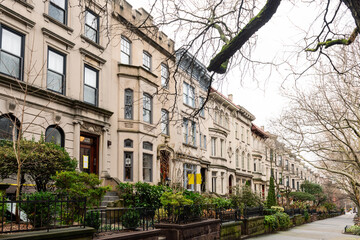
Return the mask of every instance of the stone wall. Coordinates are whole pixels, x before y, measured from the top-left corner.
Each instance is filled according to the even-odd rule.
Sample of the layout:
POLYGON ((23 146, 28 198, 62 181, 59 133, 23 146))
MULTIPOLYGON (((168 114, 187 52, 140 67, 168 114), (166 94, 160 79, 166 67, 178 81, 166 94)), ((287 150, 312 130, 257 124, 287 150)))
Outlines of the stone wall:
POLYGON ((220 220, 216 219, 211 219, 187 224, 165 224, 163 223, 155 224, 155 228, 162 230, 162 235, 166 236, 166 239, 177 240, 184 240, 188 239, 199 240, 211 240, 220 239, 220 220))
POLYGON ((231 240, 240 239, 242 231, 241 230, 243 223, 242 221, 233 221, 231 222, 227 222, 222 224, 221 227, 221 240, 231 240))
POLYGON ((265 216, 258 216, 260 217, 255 217, 249 218, 244 220, 245 230, 244 234, 246 235, 253 236, 262 234, 265 232, 264 217, 265 216))
POLYGON ((305 223, 305 219, 303 215, 299 214, 295 215, 294 214, 293 220, 293 224, 294 226, 298 226, 303 224, 305 223))

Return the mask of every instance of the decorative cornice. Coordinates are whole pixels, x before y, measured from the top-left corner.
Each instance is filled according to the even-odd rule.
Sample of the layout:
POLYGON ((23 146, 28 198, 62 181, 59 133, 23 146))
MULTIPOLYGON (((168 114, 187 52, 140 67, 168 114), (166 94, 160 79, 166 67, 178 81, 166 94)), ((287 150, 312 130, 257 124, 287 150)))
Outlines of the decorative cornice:
POLYGON ((113 114, 113 112, 108 110, 91 105, 78 100, 67 97, 38 87, 10 77, 0 73, 0 86, 6 87, 21 92, 26 88, 29 94, 29 95, 53 102, 71 108, 75 110, 80 110, 89 111, 98 114, 102 115, 107 118, 110 118, 113 114))
POLYGON ((89 51, 83 48, 80 48, 79 50, 81 54, 82 54, 88 57, 101 64, 105 64, 106 62, 106 60, 89 51))
POLYGON ((221 134, 225 136, 226 138, 227 136, 228 135, 226 131, 216 128, 209 128, 209 132, 213 132, 221 134))
POLYGON ((43 27, 42 30, 41 28, 43 34, 61 43, 70 48, 73 48, 75 45, 76 44, 68 40, 54 32, 48 29, 43 27))
POLYGON ((16 20, 31 28, 33 28, 34 27, 36 23, 28 18, 25 17, 9 8, 1 4, 0 5, 0 11, 11 18, 16 20))

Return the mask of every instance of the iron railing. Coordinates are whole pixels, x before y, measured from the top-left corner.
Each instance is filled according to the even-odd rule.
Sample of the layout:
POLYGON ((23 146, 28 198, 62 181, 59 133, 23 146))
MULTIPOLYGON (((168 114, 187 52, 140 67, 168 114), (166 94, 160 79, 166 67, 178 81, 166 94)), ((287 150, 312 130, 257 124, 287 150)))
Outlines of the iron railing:
POLYGON ((49 231, 50 229, 70 227, 76 226, 85 227, 86 198, 78 199, 69 199, 55 196, 53 199, 31 200, 27 199, 23 200, 10 200, 3 198, 0 201, 0 233, 5 233, 26 231, 43 230, 49 231))
POLYGON ((154 220, 156 212, 155 210, 143 208, 109 208, 105 209, 100 209, 88 210, 86 216, 86 225, 94 228, 98 230, 98 232, 113 231, 119 231, 127 229, 140 229, 144 231, 154 228, 154 220))

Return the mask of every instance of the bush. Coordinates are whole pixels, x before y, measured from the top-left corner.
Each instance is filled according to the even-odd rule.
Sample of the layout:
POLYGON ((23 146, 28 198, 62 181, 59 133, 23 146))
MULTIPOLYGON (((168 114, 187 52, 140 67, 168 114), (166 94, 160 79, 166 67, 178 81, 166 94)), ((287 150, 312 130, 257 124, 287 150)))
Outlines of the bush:
POLYGON ((57 211, 55 202, 54 201, 56 197, 53 193, 49 192, 34 192, 36 193, 25 195, 22 197, 30 202, 20 204, 20 208, 26 213, 27 217, 31 224, 35 227, 44 227, 49 225, 55 220, 54 215, 57 211))
POLYGON ((231 200, 223 198, 219 198, 221 197, 217 198, 213 198, 212 200, 212 203, 218 208, 222 208, 227 209, 231 208, 231 200))
POLYGON ((279 223, 278 222, 278 218, 277 220, 276 216, 272 215, 267 215, 267 217, 266 215, 264 219, 264 223, 267 227, 268 225, 272 230, 276 230, 278 227, 279 223))
POLYGON ((271 175, 270 179, 270 183, 269 190, 267 198, 266 203, 267 208, 271 208, 272 206, 276 206, 277 204, 276 200, 275 187, 274 183, 274 179, 271 175))
POLYGON ((0 219, 3 220, 3 212, 6 213, 7 209, 7 208, 6 204, 2 204, 1 202, 6 199, 5 197, 5 193, 1 191, 0 192, 0 219))
POLYGON ((310 219, 310 216, 307 210, 304 210, 304 218, 306 222, 310 219))
POLYGON ((285 213, 278 212, 272 216, 275 216, 277 219, 279 224, 279 228, 282 230, 288 229, 288 228, 292 226, 292 223, 291 223, 289 215, 285 213))
POLYGON ((92 227, 97 230, 100 228, 100 223, 101 225, 100 218, 100 212, 98 211, 89 211, 86 213, 85 224, 87 226, 92 227))
POLYGON ((279 212, 281 212, 279 213, 284 212, 284 208, 279 206, 272 206, 271 208, 275 213, 279 212))
POLYGON ((360 235, 360 226, 355 225, 353 226, 347 227, 345 232, 348 233, 350 233, 356 235, 360 235))
POLYGON ((193 201, 189 199, 186 198, 183 194, 183 192, 179 192, 175 193, 171 192, 164 192, 161 197, 160 199, 161 203, 164 207, 175 206, 179 206, 192 205, 193 203, 193 201))
POLYGON ((122 223, 125 228, 130 229, 135 229, 139 226, 140 222, 140 215, 138 211, 136 210, 131 210, 129 209, 122 217, 122 223))

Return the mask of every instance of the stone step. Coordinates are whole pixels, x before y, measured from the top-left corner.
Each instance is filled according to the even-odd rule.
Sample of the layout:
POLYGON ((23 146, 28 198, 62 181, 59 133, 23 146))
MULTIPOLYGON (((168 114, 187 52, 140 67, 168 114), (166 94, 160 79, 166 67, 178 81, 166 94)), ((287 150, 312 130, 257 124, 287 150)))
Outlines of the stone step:
POLYGON ((119 200, 119 197, 117 196, 107 196, 105 195, 103 199, 103 201, 115 201, 119 200))
POLYGON ((110 191, 106 193, 106 196, 119 196, 116 194, 118 193, 114 191, 110 191))

